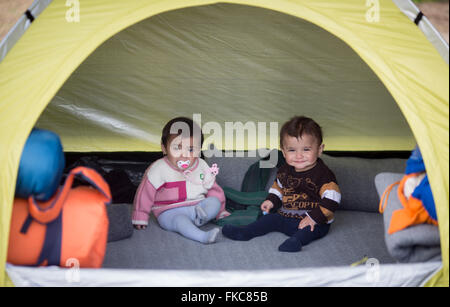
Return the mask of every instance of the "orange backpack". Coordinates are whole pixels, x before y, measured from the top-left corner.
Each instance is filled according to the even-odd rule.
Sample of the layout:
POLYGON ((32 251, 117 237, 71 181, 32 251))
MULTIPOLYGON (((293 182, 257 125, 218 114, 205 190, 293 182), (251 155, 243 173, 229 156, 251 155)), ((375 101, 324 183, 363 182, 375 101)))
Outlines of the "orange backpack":
POLYGON ((75 262, 81 267, 91 267, 96 268, 101 267, 105 253, 107 240, 109 222, 105 205, 111 202, 111 193, 108 185, 100 175, 92 169, 81 167, 77 167, 70 172, 64 184, 48 202, 37 202, 31 195, 28 200, 16 198, 14 202, 11 223, 7 261, 17 265, 32 265, 36 266, 47 265, 70 266, 75 262), (75 176, 80 176, 93 186, 80 186, 71 189, 75 176))
POLYGON ((423 204, 421 200, 416 198, 412 195, 407 198, 404 193, 405 185, 408 179, 419 176, 422 173, 413 173, 405 175, 401 180, 388 186, 381 197, 379 207, 379 212, 383 214, 391 191, 395 185, 399 185, 397 192, 398 196, 403 208, 393 211, 388 231, 388 234, 392 234, 396 232, 404 229, 410 226, 427 223, 427 224, 438 225, 438 222, 432 218, 430 216, 423 204))

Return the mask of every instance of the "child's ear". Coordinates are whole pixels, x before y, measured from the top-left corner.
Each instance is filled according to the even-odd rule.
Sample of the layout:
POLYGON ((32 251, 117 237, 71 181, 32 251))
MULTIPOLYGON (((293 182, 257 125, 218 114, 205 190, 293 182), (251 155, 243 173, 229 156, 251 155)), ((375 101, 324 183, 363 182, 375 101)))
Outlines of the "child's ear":
POLYGON ((282 153, 284 158, 286 159, 286 157, 284 149, 281 147, 280 149, 282 153))
POLYGON ((163 155, 166 155, 167 154, 165 146, 161 143, 161 149, 163 153, 163 155))
POLYGON ((323 152, 325 144, 323 142, 319 147, 319 156, 321 156, 323 152))

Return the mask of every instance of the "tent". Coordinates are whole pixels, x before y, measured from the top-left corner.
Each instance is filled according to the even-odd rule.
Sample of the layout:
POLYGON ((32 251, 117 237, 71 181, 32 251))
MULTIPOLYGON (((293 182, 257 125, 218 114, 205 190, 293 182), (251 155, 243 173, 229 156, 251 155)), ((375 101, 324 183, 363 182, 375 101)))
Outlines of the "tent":
MULTIPOLYGON (((216 122, 226 130, 226 123, 282 123, 294 113, 308 114, 322 124, 327 133, 325 141, 329 151, 384 151, 411 150, 417 142, 422 151, 437 206, 442 252, 442 268, 430 274, 429 285, 448 285, 449 147, 448 141, 449 83, 448 46, 411 1, 376 0, 372 1, 349 0, 343 1, 317 0, 229 0, 217 2, 208 0, 125 1, 63 1, 37 0, 1 43, 0 52, 0 285, 10 282, 5 272, 9 227, 16 178, 21 151, 33 126, 50 129, 60 134, 66 151, 159 151, 159 135, 162 125, 170 118, 180 115, 201 114, 201 120, 213 127, 216 122)), ((233 140, 233 136, 226 135, 219 148, 252 150, 261 147, 250 137, 233 140)), ((263 282, 271 279, 271 274, 255 272, 253 277, 263 282)), ((394 275, 405 271, 404 266, 385 266, 394 275)), ((41 275, 46 268, 30 269, 29 274, 41 275)), ((265 146, 272 146, 270 137, 266 137, 265 146)), ((353 277, 361 276, 362 272, 352 271, 353 277)), ((335 268, 342 274, 349 269, 335 268)), ((104 270, 104 281, 111 272, 104 270)), ((45 271, 49 274, 64 274, 60 272, 45 271)), ((425 264, 414 269, 427 269, 425 264)))

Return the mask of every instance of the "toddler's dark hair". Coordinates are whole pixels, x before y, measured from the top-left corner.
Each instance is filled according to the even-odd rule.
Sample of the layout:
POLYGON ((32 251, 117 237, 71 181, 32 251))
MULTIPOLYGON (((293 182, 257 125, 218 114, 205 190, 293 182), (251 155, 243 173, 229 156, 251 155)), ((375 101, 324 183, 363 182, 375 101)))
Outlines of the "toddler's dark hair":
POLYGON ((170 132, 172 125, 177 124, 181 126, 179 127, 183 127, 183 123, 187 125, 189 128, 189 136, 192 137, 194 136, 194 125, 198 130, 196 131, 200 131, 201 137, 201 146, 203 143, 204 138, 200 128, 192 119, 185 117, 178 117, 169 121, 164 127, 162 131, 161 144, 165 147, 167 147, 169 139, 172 136, 176 136, 181 135, 183 131, 182 130, 181 128, 177 130, 177 133, 173 133, 171 134, 170 132))
POLYGON ((314 136, 317 140, 320 146, 323 140, 322 137, 322 130, 320 126, 312 119, 304 116, 295 116, 283 125, 280 132, 280 148, 283 148, 283 138, 287 135, 298 138, 304 134, 308 134, 314 136))

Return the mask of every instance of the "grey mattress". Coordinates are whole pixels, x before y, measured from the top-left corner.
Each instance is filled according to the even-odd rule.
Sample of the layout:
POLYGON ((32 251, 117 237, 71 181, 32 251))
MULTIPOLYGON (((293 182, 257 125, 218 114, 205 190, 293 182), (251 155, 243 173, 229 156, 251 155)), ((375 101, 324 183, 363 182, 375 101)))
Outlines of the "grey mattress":
MULTIPOLYGON (((394 263, 395 261, 389 254, 385 245, 384 236, 383 218, 381 214, 371 212, 351 211, 340 210, 336 212, 335 222, 333 223, 327 236, 304 247, 300 253, 283 253, 278 251, 278 247, 287 237, 280 233, 273 233, 244 242, 233 241, 219 234, 217 243, 206 245, 187 239, 176 233, 166 231, 160 228, 155 219, 151 216, 149 227, 145 230, 135 230, 131 238, 108 243, 103 266, 109 268, 179 269, 188 270, 236 270, 247 269, 251 270, 296 268, 304 267, 345 266, 360 260, 365 256, 376 259, 381 263, 394 263)), ((216 226, 212 224, 202 226, 205 230, 216 226)))

